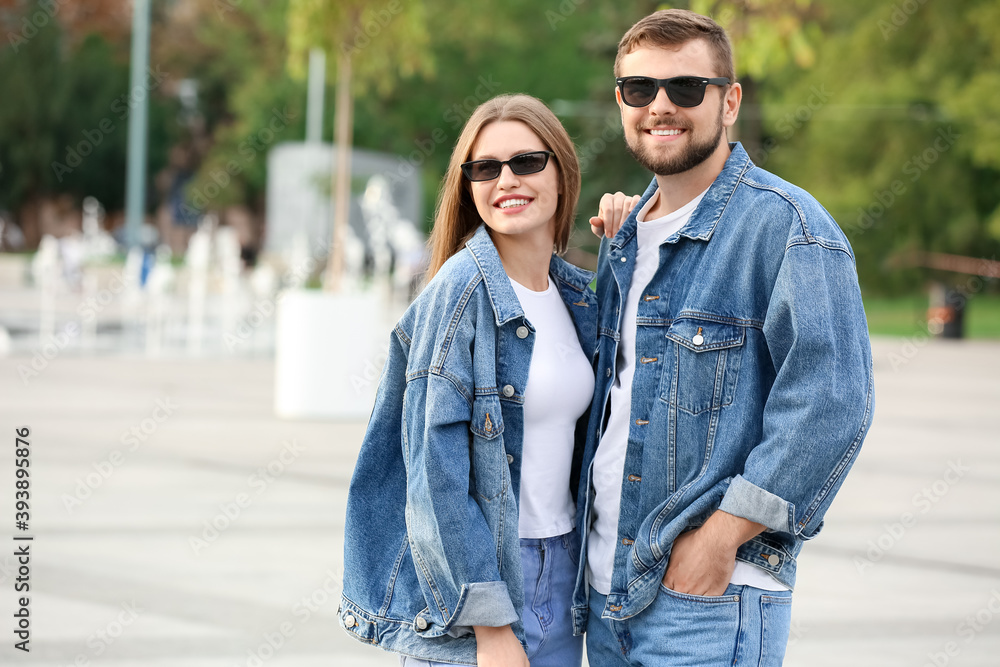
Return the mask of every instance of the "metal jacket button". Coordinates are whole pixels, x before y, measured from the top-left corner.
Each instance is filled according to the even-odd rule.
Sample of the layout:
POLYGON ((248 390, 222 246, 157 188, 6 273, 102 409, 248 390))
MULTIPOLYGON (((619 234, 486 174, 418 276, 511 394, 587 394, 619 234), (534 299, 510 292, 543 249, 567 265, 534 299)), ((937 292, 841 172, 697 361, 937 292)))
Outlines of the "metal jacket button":
POLYGON ((768 563, 773 566, 779 565, 781 559, 776 555, 772 554, 767 557, 768 563))
POLYGON ((620 260, 622 262, 626 262, 627 260, 627 258, 623 256, 620 260))
POLYGON ((701 346, 704 342, 704 338, 702 334, 702 327, 699 327, 697 332, 692 339, 692 343, 696 346, 701 346))
POLYGON ((514 460, 514 459, 513 455, 509 454, 508 453, 506 459, 507 457, 508 464, 512 464, 514 460))
POLYGON ((516 329, 516 334, 518 338, 522 339, 526 338, 529 334, 528 328, 524 326, 521 326, 516 329))
POLYGON ((416 620, 416 626, 420 631, 426 630, 428 626, 428 622, 422 617, 418 617, 416 620))
POLYGON ((514 386, 508 384, 503 387, 502 392, 504 396, 509 398, 513 396, 515 392, 514 386))
POLYGON ((612 373, 610 367, 606 369, 606 377, 610 378, 612 373))
POLYGON ((344 624, 346 628, 353 628, 356 624, 356 620, 354 616, 349 614, 344 617, 344 624))

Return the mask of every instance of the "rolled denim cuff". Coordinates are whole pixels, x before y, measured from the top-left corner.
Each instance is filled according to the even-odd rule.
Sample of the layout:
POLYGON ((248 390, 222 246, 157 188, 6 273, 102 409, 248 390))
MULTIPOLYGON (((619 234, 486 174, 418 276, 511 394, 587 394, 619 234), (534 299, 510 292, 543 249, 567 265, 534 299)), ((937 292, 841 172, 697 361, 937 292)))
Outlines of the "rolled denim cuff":
POLYGON ((516 622, 520 616, 513 606, 507 586, 503 581, 479 582, 467 584, 465 597, 461 607, 454 617, 448 635, 458 637, 472 633, 472 626, 502 627, 516 622))
POLYGON ((772 531, 792 533, 791 527, 794 522, 793 515, 794 509, 792 505, 780 497, 753 484, 738 474, 732 480, 719 508, 727 513, 762 524, 772 531))

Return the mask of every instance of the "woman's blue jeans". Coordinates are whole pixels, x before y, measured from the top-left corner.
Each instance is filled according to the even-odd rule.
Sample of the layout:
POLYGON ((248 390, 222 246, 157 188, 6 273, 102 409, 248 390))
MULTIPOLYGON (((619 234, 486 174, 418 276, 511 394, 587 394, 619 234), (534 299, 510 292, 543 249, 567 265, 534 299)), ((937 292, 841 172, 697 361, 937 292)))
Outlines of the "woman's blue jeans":
MULTIPOLYGON (((579 667, 582 661, 583 637, 574 637, 572 629, 571 604, 580 546, 576 531, 561 536, 534 539, 522 538, 520 544, 524 581, 525 600, 523 612, 528 657, 532 667, 579 667)), ((444 667, 452 664, 401 656, 400 667, 444 667)))

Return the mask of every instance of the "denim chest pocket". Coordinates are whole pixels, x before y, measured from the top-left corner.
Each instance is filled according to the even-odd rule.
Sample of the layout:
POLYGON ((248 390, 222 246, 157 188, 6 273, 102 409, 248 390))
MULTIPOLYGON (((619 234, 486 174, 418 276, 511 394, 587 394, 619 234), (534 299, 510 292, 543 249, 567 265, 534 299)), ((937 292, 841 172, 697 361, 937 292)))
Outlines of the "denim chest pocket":
POLYGON ((745 336, 745 327, 704 320, 684 319, 673 322, 666 333, 667 347, 660 382, 660 398, 668 404, 690 413, 695 414, 730 405, 734 398, 745 336))
POLYGON ((504 428, 499 399, 496 395, 476 396, 474 401, 470 426, 470 488, 478 495, 487 500, 492 500, 501 494, 506 489, 509 479, 509 469, 502 436, 504 428))

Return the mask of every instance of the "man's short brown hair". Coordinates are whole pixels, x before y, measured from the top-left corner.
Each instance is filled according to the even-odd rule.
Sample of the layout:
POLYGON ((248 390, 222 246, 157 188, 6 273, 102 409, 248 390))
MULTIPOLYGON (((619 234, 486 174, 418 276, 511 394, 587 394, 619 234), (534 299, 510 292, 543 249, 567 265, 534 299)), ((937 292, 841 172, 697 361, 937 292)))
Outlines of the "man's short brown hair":
POLYGON ((694 39, 702 39, 707 42, 712 52, 717 76, 729 78, 731 83, 736 83, 732 45, 725 30, 711 18, 684 9, 668 9, 655 12, 640 20, 629 29, 620 41, 614 67, 614 76, 621 76, 621 62, 624 56, 641 47, 656 47, 677 48, 694 39))

